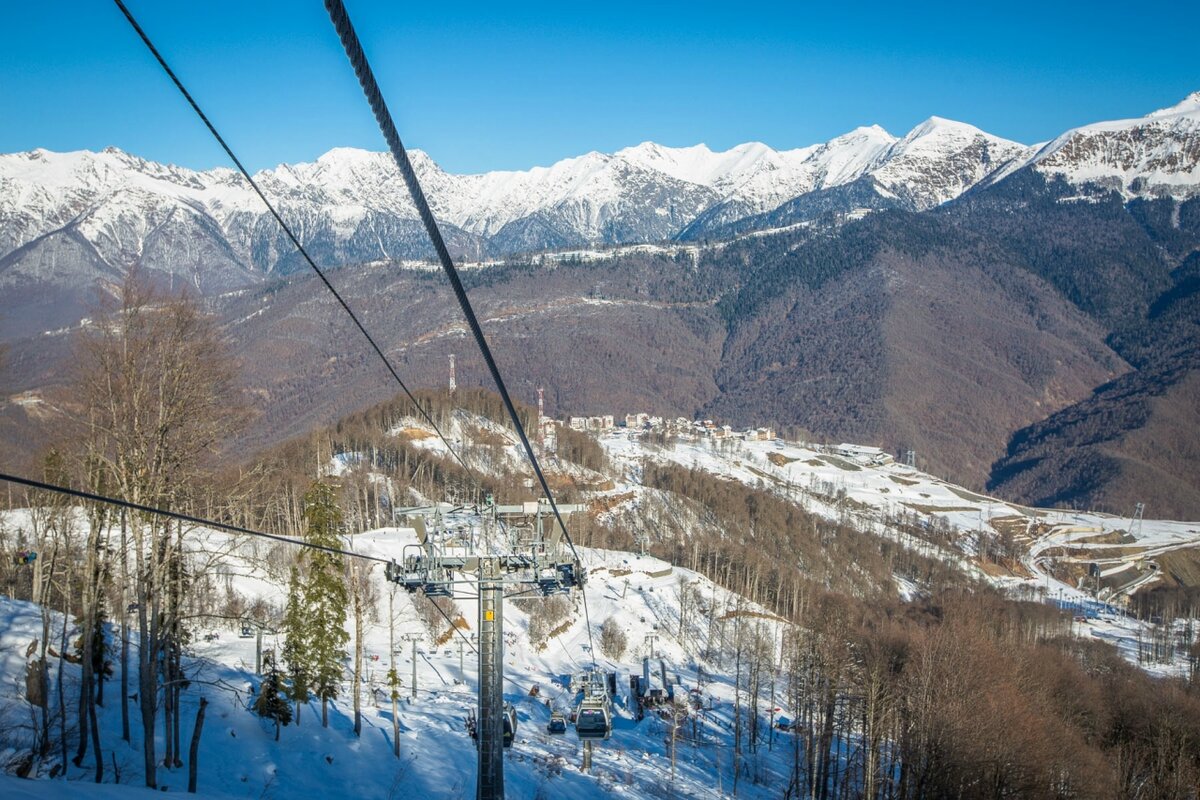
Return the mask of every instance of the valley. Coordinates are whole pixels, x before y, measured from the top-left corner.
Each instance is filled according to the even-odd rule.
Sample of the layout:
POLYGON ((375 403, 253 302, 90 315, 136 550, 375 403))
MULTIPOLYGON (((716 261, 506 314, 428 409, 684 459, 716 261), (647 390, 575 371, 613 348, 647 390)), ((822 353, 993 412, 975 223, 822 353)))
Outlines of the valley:
MULTIPOLYGON (((17 797, 132 798, 135 786, 212 798, 395 797, 723 797, 899 800, 1015 797, 1196 800, 1200 771, 1200 91, 1145 116, 1085 123, 1027 145, 939 115, 889 131, 872 123, 803 147, 638 144, 522 169, 459 174, 401 142, 344 5, 331 0, 325 9, 391 152, 345 147, 249 173, 122 2, 116 6, 238 168, 187 169, 118 149, 0 153, 0 715, 0 792, 17 797)), ((454 107, 456 118, 488 118, 475 102, 454 107)))

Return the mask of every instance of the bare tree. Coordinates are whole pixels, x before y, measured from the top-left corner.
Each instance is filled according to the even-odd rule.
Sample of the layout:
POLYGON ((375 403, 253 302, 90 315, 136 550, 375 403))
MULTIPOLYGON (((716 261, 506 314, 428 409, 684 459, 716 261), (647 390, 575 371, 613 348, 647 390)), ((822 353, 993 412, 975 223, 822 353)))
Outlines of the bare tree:
MULTIPOLYGON (((39 491, 30 493, 30 517, 35 557, 33 563, 32 600, 41 609, 42 635, 37 641, 36 658, 30 663, 27 679, 27 699, 40 710, 40 721, 35 728, 35 759, 47 758, 51 749, 48 654, 52 632, 50 611, 53 603, 53 590, 57 579, 63 583, 60 594, 64 616, 59 652, 59 702, 63 705, 61 675, 66 627, 69 616, 69 600, 64 573, 69 570, 71 541, 73 532, 73 517, 71 505, 63 496, 39 491)), ((60 451, 50 450, 43 459, 43 477, 50 483, 67 483, 66 462, 60 451)), ((60 725, 61 744, 65 761, 66 741, 60 725)))
MULTIPOLYGON (((86 433, 89 460, 112 492, 131 502, 158 507, 179 505, 187 500, 187 488, 199 476, 207 460, 240 420, 234 400, 234 368, 214 322, 186 297, 160 298, 134 274, 126 281, 114 306, 100 310, 77 344, 78 388, 85 412, 80 417, 86 433)), ((187 584, 181 529, 171 530, 158 516, 131 515, 129 549, 121 552, 122 569, 131 573, 138 628, 138 691, 146 786, 157 787, 154 726, 162 690, 169 767, 179 763, 178 697, 184 682, 181 667, 183 593, 187 584)))
POLYGON ((378 590, 371 576, 373 564, 360 562, 356 559, 351 559, 347 566, 351 611, 354 627, 353 686, 354 731, 356 736, 361 735, 361 690, 363 666, 363 638, 365 631, 365 622, 375 620, 378 598, 378 590))

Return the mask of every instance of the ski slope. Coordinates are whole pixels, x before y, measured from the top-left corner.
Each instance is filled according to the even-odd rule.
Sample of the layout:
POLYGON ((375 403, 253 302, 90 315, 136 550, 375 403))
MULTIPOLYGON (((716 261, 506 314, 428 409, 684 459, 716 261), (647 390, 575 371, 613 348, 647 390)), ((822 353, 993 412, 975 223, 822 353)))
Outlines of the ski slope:
MULTIPOLYGON (((240 638, 238 623, 199 617, 185 668, 193 684, 184 694, 182 717, 187 739, 201 696, 209 702, 198 762, 203 797, 309 797, 329 785, 354 798, 389 798, 414 792, 435 798, 474 795, 475 749, 464 729, 465 714, 474 705, 478 670, 468 645, 460 662, 458 641, 444 625, 433 642, 407 593, 384 580, 380 564, 371 572, 380 600, 364 635, 363 733, 354 737, 349 663, 341 697, 331 705, 329 729, 320 727, 320 704, 311 703, 275 743, 273 727, 248 710, 260 678, 254 675, 255 638, 240 638), (400 759, 392 754, 392 718, 385 674, 393 660, 403 682, 400 707, 400 759), (411 650, 400 638, 406 633, 419 634, 416 700, 410 700, 411 650), (395 618, 396 653, 389 652, 389 620, 395 618)), ((505 605, 505 699, 518 708, 518 743, 504 755, 509 796, 583 798, 612 794, 641 798, 672 790, 668 723, 652 714, 636 722, 629 698, 629 673, 640 673, 648 633, 659 636, 653 648, 685 691, 697 687, 698 669, 704 676, 696 741, 679 741, 673 790, 684 796, 717 797, 730 781, 733 689, 721 657, 705 658, 701 652, 710 641, 717 651, 736 619, 774 641, 780 638, 784 622, 691 572, 629 553, 579 549, 589 575, 586 592, 594 637, 605 620, 615 620, 627 635, 628 649, 619 660, 595 653, 599 667, 619 672, 613 737, 596 745, 591 774, 581 772, 582 749, 572 727, 564 737, 544 732, 552 709, 567 711, 573 706, 570 678, 590 666, 592 656, 581 602, 574 602, 566 624, 539 649, 528 639, 529 616, 512 601, 505 605), (702 604, 680 631, 679 598, 682 590, 702 604), (534 683, 541 689, 536 699, 528 695, 534 683)), ((30 709, 23 698, 26 648, 42 632, 39 608, 0 596, 0 763, 10 759, 30 736, 30 709)), ((249 604, 259 600, 281 609, 287 587, 266 568, 270 546, 213 531, 193 530, 186 538, 194 558, 206 558, 216 583, 237 593, 249 604)), ((120 718, 116 683, 109 682, 100 724, 109 782, 116 763, 123 783, 141 784, 139 731, 135 715, 131 745, 119 740, 120 718)), ((417 538, 412 528, 386 528, 351 536, 347 546, 364 554, 397 559, 417 538)), ((776 797, 788 767, 781 747, 759 758, 765 784, 738 790, 745 797, 776 797)), ((159 784, 172 792, 186 789, 186 768, 158 771, 159 784)), ((465 637, 476 629, 477 608, 473 598, 455 599, 465 621, 465 637)), ((78 690, 78 666, 64 663, 64 684, 69 698, 78 690)), ((91 759, 69 770, 70 780, 88 780, 93 772, 91 759)), ((51 614, 52 642, 62 636, 62 617, 51 614)), ((263 649, 280 649, 280 636, 267 633, 263 649)), ((50 658, 52 703, 58 658, 50 658)), ((9 514, 5 524, 19 527, 21 514, 9 514)), ((68 640, 79 635, 73 622, 68 622, 68 640)))
MULTIPOLYGON (((624 503, 636 503, 647 490, 636 482, 642 461, 648 460, 702 470, 789 497, 812 512, 833 519, 848 520, 861 530, 892 538, 924 554, 951 561, 967 572, 1021 597, 1041 599, 1073 613, 1075 634, 1110 642, 1130 661, 1138 664, 1138 641, 1149 638, 1149 624, 1124 616, 1123 604, 1131 594, 1165 580, 1154 558, 1174 551, 1200 548, 1200 522, 1145 519, 1138 521, 1101 513, 1027 507, 971 491, 885 457, 859 452, 839 453, 840 447, 772 440, 679 437, 663 446, 648 443, 639 432, 619 431, 602 434, 601 443, 626 475, 626 482, 608 494, 632 496, 624 503), (976 557, 981 537, 993 539, 1004 533, 1012 534, 1023 553, 1020 570, 1003 570, 990 563, 985 570, 976 557), (916 514, 930 524, 939 522, 950 527, 954 548, 944 547, 890 528, 886 521, 902 512, 916 514), (1092 563, 1099 565, 1102 585, 1097 598, 1086 576, 1092 563), (1072 574, 1069 582, 1053 577, 1054 567, 1072 574)), ((1185 675, 1186 665, 1180 659, 1170 663, 1139 663, 1148 672, 1161 675, 1185 675)), ((912 592, 901 584, 903 595, 912 592)))
MULTIPOLYGON (((512 797, 683 796, 704 798, 728 796, 732 787, 733 672, 729 644, 735 623, 773 643, 780 641, 787 623, 689 570, 631 553, 579 548, 587 579, 587 610, 574 594, 567 614, 543 643, 531 642, 529 610, 512 601, 505 604, 505 697, 518 711, 517 743, 505 755, 506 783, 512 797), (581 771, 582 747, 574 732, 552 737, 544 729, 553 710, 569 712, 575 702, 570 680, 591 666, 593 656, 600 668, 618 673, 613 737, 597 745, 590 774, 581 771), (684 695, 698 699, 701 708, 678 733, 675 776, 671 775, 670 722, 652 713, 636 721, 628 686, 652 648, 684 695), (627 649, 617 658, 590 648, 609 619, 626 635, 627 649), (690 613, 680 622, 681 597, 686 593, 690 613)), ((981 495, 870 453, 774 440, 680 438, 660 446, 621 430, 600 436, 616 470, 611 489, 591 493, 623 504, 649 501, 653 492, 637 481, 644 459, 701 469, 785 496, 811 510, 959 562, 1016 595, 1041 598, 1073 613, 1075 634, 1110 642, 1133 662, 1149 627, 1120 613, 1116 600, 1161 578, 1153 559, 1200 543, 1198 524, 1147 519, 1140 523, 1101 514, 1029 508, 981 495), (1003 574, 978 568, 974 555, 981 535, 992 536, 1015 531, 1024 551, 1022 569, 1003 574), (889 528, 887 520, 902 511, 949 525, 954 541, 944 546, 889 528), (1121 581, 1102 603, 1087 589, 1050 573, 1098 562, 1102 577, 1121 581)), ((428 630, 409 594, 384 579, 381 563, 370 567, 378 602, 364 632, 363 733, 353 735, 350 663, 327 729, 320 727, 320 705, 311 703, 275 743, 273 727, 248 710, 260 679, 254 673, 256 639, 239 637, 239 623, 218 616, 197 618, 186 669, 191 680, 182 711, 186 739, 201 696, 209 702, 198 760, 202 797, 263 798, 310 795, 331 786, 354 798, 390 798, 416 792, 432 797, 468 797, 474 793, 475 751, 463 723, 474 704, 478 673, 470 640, 478 612, 468 575, 455 600, 462 638, 444 624, 428 630), (401 677, 400 758, 392 754, 392 711, 385 674, 393 664, 401 677), (416 656, 416 698, 410 698, 414 665, 404 634, 422 636, 416 656)), ((215 592, 281 612, 287 591, 276 544, 195 528, 185 537, 191 558, 209 574, 215 592)), ((28 746, 33 716, 23 697, 27 649, 43 628, 38 607, 0 596, 0 764, 28 746)), ((117 683, 109 682, 101 718, 107 780, 140 785, 140 734, 135 718, 131 743, 121 742, 117 683)), ((750 798, 779 796, 789 767, 789 734, 776 731, 774 744, 751 757, 759 782, 742 778, 737 794, 750 798)), ((347 537, 348 548, 377 558, 400 560, 418 541, 410 527, 387 527, 347 537)), ((22 784, 10 792, 5 778, 4 796, 54 796, 62 783, 22 784)), ((184 791, 187 769, 161 769, 158 778, 167 791, 184 791)), ((446 526, 475 526, 479 518, 462 510, 443 515, 446 526)), ((78 688, 78 666, 63 663, 63 683, 69 699, 78 688)), ((10 532, 30 524, 25 512, 5 512, 2 522, 10 532)), ((91 759, 67 769, 70 781, 86 781, 93 770, 91 759)), ((354 454, 338 454, 328 466, 334 474, 355 466, 354 454)), ((1154 674, 1181 674, 1183 664, 1142 664, 1154 674)), ((51 641, 57 652, 64 619, 50 613, 51 641)), ((764 728, 771 708, 786 716, 777 696, 763 704, 764 728)), ((89 787, 82 796, 111 800, 111 790, 89 787)), ((267 632, 262 647, 279 652, 280 636, 267 632)), ((52 701, 59 659, 50 657, 52 701)), ((901 585, 901 594, 912 595, 919 588, 901 585)), ((79 632, 67 621, 68 641, 79 632)))

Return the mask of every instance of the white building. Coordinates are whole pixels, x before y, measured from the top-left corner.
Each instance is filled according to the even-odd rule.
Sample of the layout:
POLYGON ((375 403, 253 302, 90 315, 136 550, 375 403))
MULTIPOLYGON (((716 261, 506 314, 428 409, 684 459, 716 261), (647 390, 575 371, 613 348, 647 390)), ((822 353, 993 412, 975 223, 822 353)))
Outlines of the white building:
POLYGON ((864 465, 884 465, 892 462, 893 458, 880 448, 846 443, 841 443, 833 451, 838 455, 864 465))

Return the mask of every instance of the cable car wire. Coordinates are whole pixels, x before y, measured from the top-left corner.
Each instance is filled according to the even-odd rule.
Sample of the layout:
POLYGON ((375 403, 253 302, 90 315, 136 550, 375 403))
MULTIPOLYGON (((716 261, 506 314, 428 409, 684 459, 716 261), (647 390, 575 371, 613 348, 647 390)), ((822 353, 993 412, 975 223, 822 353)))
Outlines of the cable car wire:
POLYGON ((390 560, 342 549, 311 543, 277 534, 268 533, 170 510, 146 505, 15 475, 0 473, 0 480, 44 491, 54 492, 79 499, 116 506, 146 514, 151 514, 210 528, 261 538, 338 555, 387 564, 390 560))
MULTIPOLYGON (((556 502, 475 314, 393 121, 345 8, 341 0, 325 0, 326 8, 404 180, 481 353, 516 432, 574 558, 582 563, 556 502)), ((113 0, 149 51, 280 226, 287 237, 370 344, 394 379, 425 421, 429 423, 449 451, 479 486, 481 482, 403 381, 389 359, 349 305, 308 253, 298 238, 170 66, 123 1, 113 0)), ((592 661, 595 668, 594 642, 585 592, 583 604, 592 661)))
POLYGON ((429 414, 416 399, 380 346, 368 331, 348 303, 332 284, 324 272, 316 263, 229 145, 169 65, 122 0, 113 0, 117 6, 164 71, 263 203, 308 265, 334 297, 383 362, 388 371, 421 416, 433 429, 452 455, 475 481, 477 486, 482 487, 478 478, 462 457, 454 448, 429 414))
MULTIPOLYGON (((171 510, 146 505, 11 474, 0 473, 0 481, 24 486, 28 488, 60 494, 83 500, 111 505, 147 514, 151 514, 223 531, 267 539, 295 546, 368 561, 389 564, 391 560, 343 549, 320 545, 276 534, 268 533, 171 510)), ((432 604, 474 653, 479 653, 474 645, 441 607, 434 603, 432 604)), ((503 677, 523 692, 525 688, 508 676, 503 677)))
MULTIPOLYGON (((486 339, 409 158, 342 0, 325 0, 324 4, 390 151, 400 171, 444 271, 448 279, 529 461, 574 558, 580 559, 528 437, 486 339)), ((584 606, 589 642, 593 640, 585 593, 584 606)), ((591 647, 593 667, 595 667, 594 647, 591 647)))

